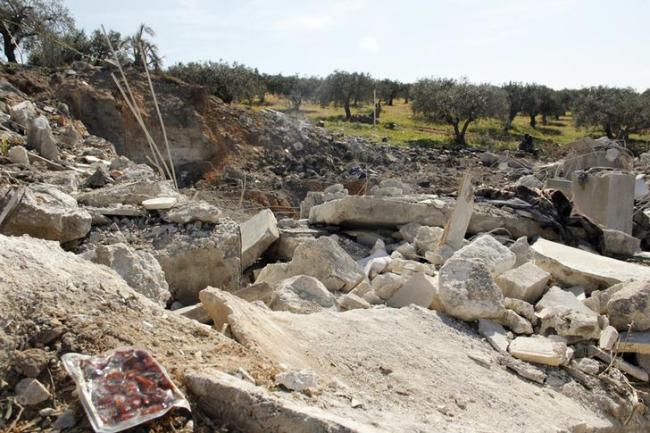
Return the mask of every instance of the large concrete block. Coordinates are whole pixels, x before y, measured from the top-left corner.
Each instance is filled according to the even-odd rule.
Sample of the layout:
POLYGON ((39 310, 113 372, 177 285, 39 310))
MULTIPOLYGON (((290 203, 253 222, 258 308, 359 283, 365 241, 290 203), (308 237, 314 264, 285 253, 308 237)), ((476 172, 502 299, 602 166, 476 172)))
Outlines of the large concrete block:
POLYGON ((610 229, 618 230, 632 235, 634 199, 635 175, 618 171, 603 171, 595 173, 581 173, 574 178, 572 186, 573 201, 578 210, 591 218, 596 222, 610 229))
POLYGON ((274 242, 281 236, 277 226, 277 221, 273 213, 270 209, 265 209, 260 212, 245 222, 240 225, 242 245, 242 268, 245 269, 254 263, 266 250, 274 242))
POLYGON ((510 344, 508 350, 514 357, 525 361, 554 366, 558 366, 568 361, 567 356, 567 344, 560 339, 545 337, 536 335, 529 337, 516 337, 510 344))
POLYGON ((387 305, 395 308, 399 308, 414 304, 426 308, 432 308, 437 310, 441 310, 441 305, 438 296, 437 282, 435 278, 429 276, 423 273, 416 273, 403 284, 387 301, 387 305))

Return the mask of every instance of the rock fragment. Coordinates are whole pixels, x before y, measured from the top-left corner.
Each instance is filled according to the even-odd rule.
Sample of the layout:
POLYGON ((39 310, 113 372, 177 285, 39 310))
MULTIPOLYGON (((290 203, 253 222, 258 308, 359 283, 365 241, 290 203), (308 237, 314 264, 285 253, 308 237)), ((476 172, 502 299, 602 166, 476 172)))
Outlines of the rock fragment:
POLYGON ((516 256, 512 252, 493 237, 489 235, 481 235, 473 241, 456 252, 451 258, 470 259, 479 259, 483 261, 492 275, 495 276, 499 275, 513 267, 516 261, 516 256))
POLYGON ((313 277, 305 275, 298 275, 279 282, 276 288, 274 298, 270 305, 270 309, 278 311, 288 311, 300 314, 307 314, 335 307, 336 303, 336 299, 319 280, 313 277))
POLYGON ((560 339, 557 339, 535 335, 530 337, 517 337, 511 342, 508 350, 514 357, 525 361, 554 366, 558 366, 570 360, 567 357, 567 346, 565 342, 560 339))
POLYGON ((245 269, 254 263, 280 236, 277 225, 277 221, 273 213, 270 209, 264 209, 248 220, 240 225, 242 244, 242 268, 245 269))
POLYGON ((49 399, 51 395, 47 388, 37 380, 32 378, 24 378, 15 386, 16 401, 23 406, 32 406, 37 405, 49 399))
POLYGON ((551 275, 547 272, 532 263, 528 262, 519 267, 507 271, 498 276, 495 280, 496 284, 501 288, 504 296, 523 300, 529 303, 533 303, 537 302, 544 292, 551 275))
POLYGON ((407 280, 394 293, 387 301, 387 305, 396 308, 401 308, 413 304, 418 305, 424 308, 430 308, 441 311, 442 306, 438 297, 438 290, 437 283, 435 279, 423 273, 416 273, 407 280))
POLYGON ((633 331, 642 331, 650 329, 650 279, 646 280, 634 281, 625 284, 623 288, 612 295, 607 305, 607 310, 611 325, 620 331, 626 331, 631 324, 633 331))
POLYGON ((482 335, 492 346, 496 350, 502 353, 506 353, 509 345, 509 341, 507 337, 507 333, 503 326, 491 320, 483 319, 479 319, 478 323, 479 327, 478 330, 480 335, 482 335))

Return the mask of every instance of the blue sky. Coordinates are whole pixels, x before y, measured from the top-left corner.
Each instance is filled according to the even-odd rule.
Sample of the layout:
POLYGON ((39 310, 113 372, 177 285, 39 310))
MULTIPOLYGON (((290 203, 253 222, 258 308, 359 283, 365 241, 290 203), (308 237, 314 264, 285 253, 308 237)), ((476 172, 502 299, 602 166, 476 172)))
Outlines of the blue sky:
POLYGON ((80 27, 91 30, 101 25, 131 34, 142 21, 157 31, 156 40, 167 66, 179 61, 224 59, 244 63, 270 73, 325 75, 335 69, 353 70, 369 72, 374 76, 410 81, 425 77, 466 77, 473 81, 499 84, 510 80, 541 83, 557 88, 596 85, 631 86, 643 91, 650 85, 650 2, 637 0, 436 0, 154 0, 65 0, 80 27))

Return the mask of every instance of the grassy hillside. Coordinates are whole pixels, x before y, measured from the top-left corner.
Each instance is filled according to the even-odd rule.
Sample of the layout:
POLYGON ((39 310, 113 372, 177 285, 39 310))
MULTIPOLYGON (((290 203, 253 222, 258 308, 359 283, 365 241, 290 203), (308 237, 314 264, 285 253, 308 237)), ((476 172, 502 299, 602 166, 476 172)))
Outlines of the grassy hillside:
MULTIPOLYGON (((403 100, 396 100, 393 106, 383 105, 377 128, 370 125, 343 121, 343 109, 331 106, 322 108, 319 104, 304 103, 298 113, 289 111, 290 104, 285 100, 272 96, 268 96, 265 107, 287 112, 289 114, 310 119, 314 121, 321 120, 325 122, 325 127, 333 131, 339 131, 349 135, 363 136, 376 141, 385 141, 394 145, 409 145, 414 144, 436 146, 445 146, 453 141, 451 126, 443 124, 432 124, 419 119, 413 118, 409 104, 405 104, 403 100), (387 128, 390 123, 396 124, 394 129, 387 128)), ((466 137, 469 145, 497 149, 515 149, 522 136, 527 133, 534 137, 535 142, 565 144, 587 135, 597 137, 603 135, 602 131, 595 129, 576 128, 570 115, 558 119, 549 119, 547 125, 541 125, 541 116, 538 117, 537 129, 530 128, 527 117, 521 116, 514 119, 513 128, 506 134, 503 130, 501 122, 495 119, 480 120, 471 124, 466 137)), ((641 150, 650 150, 650 135, 632 137, 634 147, 641 150)), ((368 114, 373 110, 371 105, 352 109, 353 114, 368 114)))

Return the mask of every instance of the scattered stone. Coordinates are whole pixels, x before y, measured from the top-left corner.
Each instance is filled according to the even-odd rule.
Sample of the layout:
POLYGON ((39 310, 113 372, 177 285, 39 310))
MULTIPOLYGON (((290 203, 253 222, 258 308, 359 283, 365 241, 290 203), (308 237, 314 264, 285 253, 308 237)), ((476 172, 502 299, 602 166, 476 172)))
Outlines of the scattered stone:
POLYGON ((418 305, 424 308, 429 308, 440 311, 443 309, 438 296, 437 280, 423 273, 416 273, 403 283, 387 301, 388 306, 396 308, 401 308, 413 304, 418 305))
POLYGON ((608 315, 611 325, 620 331, 627 331, 630 324, 633 331, 644 331, 650 329, 650 288, 650 279, 630 282, 612 295, 607 305, 607 309, 608 315))
POLYGON ((104 186, 113 182, 113 180, 109 174, 107 169, 104 164, 98 164, 95 171, 91 176, 86 179, 85 186, 91 188, 100 188, 104 186))
MULTIPOLYGON (((477 259, 470 259, 451 257, 441 269, 439 275, 438 287, 439 299, 446 313, 462 320, 469 321, 485 318, 498 318, 502 316, 505 309, 503 302, 503 295, 500 289, 494 284, 489 271, 483 260, 477 259)), ((514 253, 512 261, 514 264, 514 253)))
POLYGON ((318 389, 318 376, 312 370, 304 369, 306 370, 284 372, 280 373, 275 376, 275 383, 291 391, 304 392, 312 391, 318 389))
POLYGON ((271 309, 277 311, 288 311, 300 314, 307 314, 320 311, 324 309, 335 307, 336 303, 336 299, 319 280, 313 277, 305 275, 298 275, 279 282, 275 291, 275 296, 270 305, 271 309))
POLYGON ((174 313, 181 315, 190 319, 198 321, 200 323, 208 324, 212 320, 206 309, 205 309, 201 303, 185 307, 174 310, 174 313))
POLYGON ((546 381, 547 375, 540 367, 519 360, 507 354, 504 354, 499 357, 499 363, 509 369, 513 371, 522 377, 537 383, 542 384, 546 381))
POLYGON ((92 217, 88 212, 78 207, 77 202, 73 197, 51 186, 37 184, 27 188, 20 202, 8 220, 5 220, 1 230, 3 234, 18 236, 25 234, 44 239, 66 242, 85 237, 91 229, 92 217))
POLYGON ((23 375, 29 378, 37 378, 49 363, 50 357, 49 353, 41 349, 35 348, 15 352, 13 359, 14 368, 23 375))
POLYGON ((41 156, 51 161, 59 161, 59 156, 57 144, 54 138, 47 118, 43 116, 40 116, 28 123, 26 132, 27 138, 27 145, 31 148, 36 149, 41 156))
POLYGON ((252 284, 244 288, 238 290, 234 292, 235 295, 250 302, 261 301, 268 306, 270 306, 274 299, 276 294, 274 288, 267 283, 264 282, 252 284))
POLYGON ((164 210, 171 209, 177 203, 178 199, 175 197, 156 197, 158 198, 153 198, 145 200, 141 203, 143 207, 148 210, 164 210))
POLYGON ((489 368, 491 368, 492 360, 490 357, 485 354, 481 352, 471 352, 467 354, 468 357, 484 367, 489 368))
POLYGON ((465 235, 471 219, 474 205, 474 192, 472 184, 472 176, 467 172, 463 177, 457 196, 456 202, 448 220, 438 246, 442 247, 444 245, 448 246, 450 250, 457 250, 461 248, 465 240, 465 235))
POLYGON ((532 260, 533 256, 526 236, 520 237, 509 247, 510 251, 514 253, 516 257, 515 267, 519 267, 524 264, 532 260))
POLYGON ((371 287, 380 299, 387 300, 392 297, 399 288, 404 284, 405 278, 398 274, 392 272, 388 272, 383 274, 378 275, 372 280, 371 287))
POLYGON ((650 267, 643 266, 597 255, 540 238, 531 246, 535 257, 534 262, 538 266, 551 274, 555 280, 568 286, 582 286, 587 290, 605 288, 624 281, 645 279, 650 280, 650 267))
POLYGON ((365 309, 372 308, 372 305, 365 299, 352 293, 347 293, 349 294, 345 294, 339 298, 338 303, 341 308, 345 310, 361 309, 365 309))
POLYGON ((529 303, 533 303, 537 302, 544 292, 551 275, 547 272, 532 263, 528 262, 519 267, 505 272, 497 277, 495 281, 502 291, 504 296, 523 300, 529 303))
POLYGON ((29 155, 27 150, 24 146, 17 145, 10 148, 7 153, 9 160, 13 163, 17 164, 21 164, 28 167, 30 163, 29 159, 29 155))
POLYGON ((483 261, 492 275, 497 276, 512 268, 516 261, 516 255, 490 235, 481 235, 468 245, 463 247, 454 254, 451 258, 468 259, 479 259, 483 261))
POLYGON ((127 283, 127 284, 138 292, 164 306, 170 297, 169 287, 165 278, 165 274, 156 258, 149 252, 138 250, 134 250, 123 242, 109 245, 98 245, 95 251, 95 256, 93 260, 96 263, 105 265, 115 270, 127 283))
POLYGON ((590 358, 585 357, 577 360, 572 360, 570 364, 573 367, 581 371, 586 374, 595 375, 599 374, 600 370, 600 366, 601 364, 597 361, 590 358))
POLYGON ((599 340, 599 348, 601 349, 610 351, 614 349, 619 338, 619 334, 617 330, 611 326, 607 326, 601 333, 599 340))
POLYGON ((278 239, 280 235, 277 225, 277 221, 272 211, 268 209, 265 209, 260 212, 245 222, 240 225, 242 240, 242 267, 245 269, 251 265, 268 249, 270 245, 278 239))
POLYGON ((611 364, 618 369, 643 382, 648 382, 649 378, 649 373, 645 370, 627 362, 622 359, 613 356, 595 346, 591 345, 589 348, 590 355, 598 358, 608 364, 611 364))
POLYGON ((603 229, 603 236, 604 252, 614 255, 623 256, 632 256, 641 251, 640 244, 641 246, 641 240, 635 237, 621 231, 609 229, 603 229))
POLYGON ((505 297, 504 300, 504 304, 505 308, 513 311, 519 315, 523 317, 532 324, 536 326, 538 319, 535 313, 534 306, 530 304, 525 301, 519 299, 509 298, 505 297))
POLYGON ((509 342, 506 331, 503 326, 491 320, 483 319, 479 319, 478 324, 478 328, 479 334, 485 338, 492 346, 496 351, 503 353, 507 352, 509 342))
POLYGON ((559 339, 537 335, 528 337, 517 337, 511 342, 508 350, 514 357, 525 361, 554 366, 558 366, 569 361, 567 358, 567 344, 559 339))
POLYGON ((10 107, 9 112, 12 121, 23 127, 26 130, 28 126, 31 122, 37 115, 36 107, 31 101, 27 100, 21 102, 10 107))
POLYGON ((304 242, 296 248, 292 261, 288 263, 282 263, 267 265, 260 273, 256 282, 265 282, 274 285, 287 278, 298 275, 310 275, 319 280, 332 292, 340 290, 348 293, 365 278, 365 274, 358 264, 332 239, 328 237, 322 237, 317 239, 304 242))
POLYGON ((187 200, 160 214, 163 220, 170 223, 183 224, 187 224, 198 221, 207 224, 218 224, 220 220, 222 213, 220 209, 202 200, 187 200))
POLYGON ((506 309, 500 317, 493 319, 502 324, 512 330, 516 334, 523 334, 528 335, 533 334, 533 328, 531 323, 527 320, 512 310, 506 309))
POLYGON ((59 416, 52 425, 52 428, 55 430, 62 431, 74 427, 77 423, 76 415, 74 410, 69 409, 59 416))
POLYGON ((37 405, 49 399, 51 395, 47 388, 41 384, 38 380, 31 378, 24 378, 15 386, 16 401, 23 406, 32 406, 37 405))
POLYGON ((139 181, 109 185, 79 194, 77 198, 80 203, 91 206, 109 208, 114 207, 119 204, 135 205, 140 206, 143 202, 147 200, 161 197, 169 199, 177 196, 171 181, 152 181, 143 180, 139 181))
POLYGON ((590 309, 576 298, 572 293, 555 286, 551 288, 537 304, 535 308, 539 312, 538 316, 541 322, 540 330, 539 332, 543 334, 552 329, 558 335, 583 339, 599 339, 601 330, 600 326, 598 313, 590 309))
POLYGON ((418 234, 419 230, 422 226, 422 225, 414 222, 410 222, 399 227, 399 233, 406 242, 410 243, 414 243, 415 239, 418 234))

